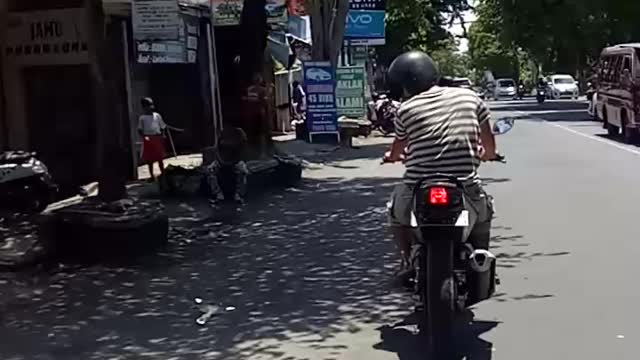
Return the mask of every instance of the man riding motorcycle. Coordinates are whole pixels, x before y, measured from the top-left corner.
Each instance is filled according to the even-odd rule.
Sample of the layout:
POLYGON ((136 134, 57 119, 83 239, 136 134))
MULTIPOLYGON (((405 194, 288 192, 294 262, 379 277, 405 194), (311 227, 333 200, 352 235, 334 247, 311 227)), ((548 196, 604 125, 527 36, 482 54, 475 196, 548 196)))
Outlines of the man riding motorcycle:
POLYGON ((401 55, 391 64, 387 76, 394 97, 404 99, 396 119, 396 137, 389 151, 384 155, 384 162, 405 161, 406 170, 403 180, 393 191, 389 205, 389 221, 394 240, 400 252, 402 262, 397 281, 406 281, 413 273, 410 258, 415 224, 412 219, 414 188, 418 180, 444 174, 455 176, 464 185, 467 198, 466 205, 469 211, 469 240, 477 249, 488 249, 492 214, 491 198, 483 190, 477 170, 481 162, 499 158, 490 122, 490 111, 474 91, 468 89, 438 86, 440 74, 433 60, 424 52, 412 51, 401 55))

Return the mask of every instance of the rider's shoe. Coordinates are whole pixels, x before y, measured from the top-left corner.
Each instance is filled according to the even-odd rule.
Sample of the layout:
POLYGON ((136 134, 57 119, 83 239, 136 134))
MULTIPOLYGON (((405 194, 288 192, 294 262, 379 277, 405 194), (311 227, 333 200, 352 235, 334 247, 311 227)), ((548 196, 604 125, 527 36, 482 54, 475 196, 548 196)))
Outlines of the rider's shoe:
POLYGON ((411 291, 414 290, 414 282, 416 274, 415 270, 410 268, 404 268, 396 273, 394 276, 393 285, 394 288, 400 288, 411 291))

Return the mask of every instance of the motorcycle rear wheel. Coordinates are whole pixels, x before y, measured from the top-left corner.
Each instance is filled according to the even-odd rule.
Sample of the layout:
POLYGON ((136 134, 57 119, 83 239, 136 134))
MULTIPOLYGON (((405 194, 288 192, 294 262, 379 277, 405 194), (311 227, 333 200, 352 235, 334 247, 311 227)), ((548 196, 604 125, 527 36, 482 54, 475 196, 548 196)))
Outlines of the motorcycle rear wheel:
POLYGON ((423 248, 423 252, 420 257, 420 299, 423 306, 421 328, 421 334, 426 336, 429 355, 437 359, 447 359, 454 355, 453 335, 455 316, 455 285, 453 281, 453 243, 449 241, 437 241, 427 241, 423 248))

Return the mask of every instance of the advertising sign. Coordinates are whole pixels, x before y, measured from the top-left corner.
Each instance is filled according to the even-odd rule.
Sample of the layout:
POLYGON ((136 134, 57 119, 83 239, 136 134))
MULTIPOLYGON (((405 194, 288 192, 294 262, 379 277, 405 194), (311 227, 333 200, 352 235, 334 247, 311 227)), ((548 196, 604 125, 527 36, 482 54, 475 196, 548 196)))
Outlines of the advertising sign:
POLYGON ((341 67, 336 70, 336 101, 338 114, 354 118, 364 117, 365 113, 365 69, 361 66, 355 66, 351 67, 341 67))
POLYGON ((88 47, 88 34, 85 10, 81 8, 60 9, 28 12, 11 13, 7 14, 5 41, 1 48, 5 61, 13 64, 28 65, 64 65, 85 64, 89 62, 88 47))
POLYGON ((335 82, 333 69, 330 62, 307 62, 303 63, 304 80, 307 99, 306 123, 310 136, 314 134, 329 133, 339 133, 337 118, 337 110, 335 98, 335 82))
POLYGON ((366 10, 385 11, 385 0, 350 0, 349 5, 351 10, 366 10))
POLYGON ((211 9, 213 17, 213 22, 214 26, 231 26, 240 24, 241 16, 243 10, 244 0, 211 0, 211 9))
POLYGON ((352 59, 354 64, 357 65, 365 65, 366 63, 369 59, 369 51, 367 47, 363 46, 355 46, 353 47, 352 48, 352 59))
POLYGON ((267 15, 267 19, 268 23, 282 23, 286 24, 287 20, 287 7, 286 0, 266 0, 265 10, 267 15))
POLYGON ((136 41, 137 62, 143 64, 177 64, 196 63, 198 46, 199 33, 198 18, 183 15, 180 22, 179 35, 178 40, 136 41))
POLYGON ((385 2, 382 0, 350 0, 350 9, 347 16, 345 35, 345 39, 349 40, 352 45, 385 45, 385 2))
POLYGON ((132 4, 132 14, 133 36, 135 40, 177 40, 179 35, 180 17, 180 12, 178 0, 134 0, 132 4))
MULTIPOLYGON (((241 24, 241 18, 244 6, 244 0, 211 0, 211 6, 214 26, 233 26, 241 24)), ((286 24, 287 20, 287 0, 266 0, 265 11, 267 15, 267 22, 271 24, 282 23, 286 24)))

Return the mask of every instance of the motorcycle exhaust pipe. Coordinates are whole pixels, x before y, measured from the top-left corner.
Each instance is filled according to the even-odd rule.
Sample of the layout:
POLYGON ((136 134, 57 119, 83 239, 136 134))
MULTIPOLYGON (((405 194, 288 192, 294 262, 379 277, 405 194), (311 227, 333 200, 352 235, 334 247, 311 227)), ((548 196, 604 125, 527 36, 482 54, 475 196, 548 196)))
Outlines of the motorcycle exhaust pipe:
POLYGON ((479 249, 481 250, 474 250, 471 254, 469 258, 469 262, 471 267, 475 272, 479 273, 483 273, 487 272, 492 269, 492 265, 496 260, 496 256, 487 250, 479 249))

